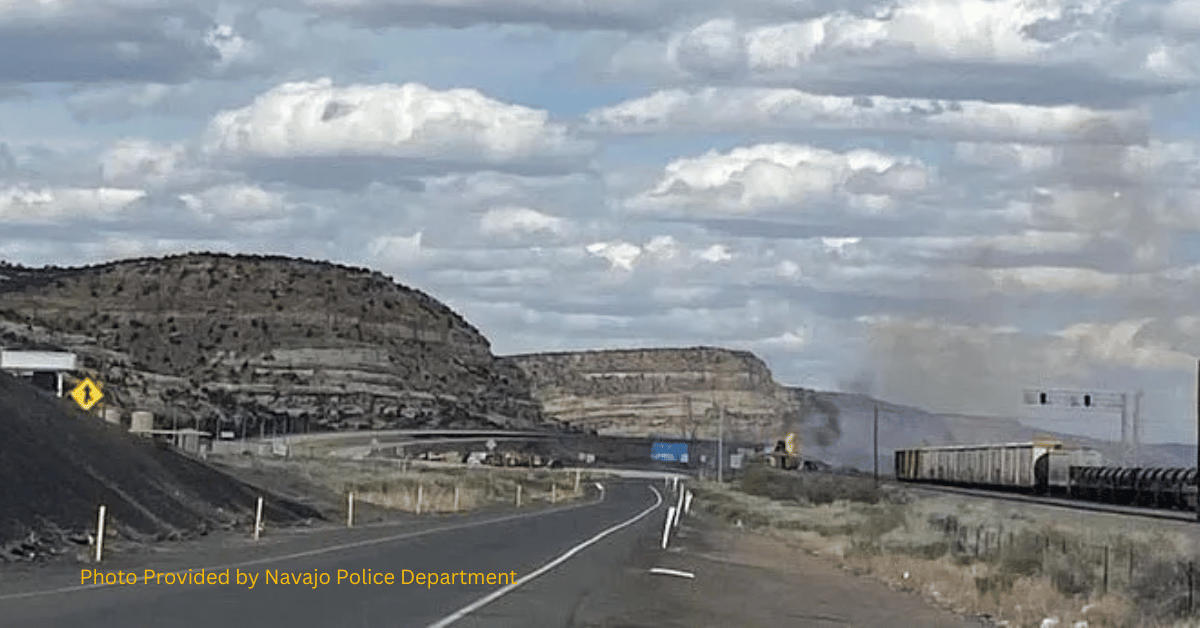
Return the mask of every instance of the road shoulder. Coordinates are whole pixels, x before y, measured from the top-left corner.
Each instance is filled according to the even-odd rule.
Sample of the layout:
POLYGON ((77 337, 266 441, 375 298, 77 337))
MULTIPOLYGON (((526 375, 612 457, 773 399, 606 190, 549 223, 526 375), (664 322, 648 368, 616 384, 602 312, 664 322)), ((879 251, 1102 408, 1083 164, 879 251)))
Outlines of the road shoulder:
POLYGON ((741 529, 733 529, 702 519, 688 519, 666 551, 654 547, 626 566, 622 584, 607 594, 588 599, 577 612, 575 626, 583 628, 650 626, 736 626, 743 628, 788 625, 869 628, 921 627, 940 628, 976 628, 987 625, 978 620, 963 618, 934 607, 912 594, 891 589, 882 583, 847 572, 837 566, 767 536, 741 529), (649 573, 655 567, 693 574, 694 578, 649 573))

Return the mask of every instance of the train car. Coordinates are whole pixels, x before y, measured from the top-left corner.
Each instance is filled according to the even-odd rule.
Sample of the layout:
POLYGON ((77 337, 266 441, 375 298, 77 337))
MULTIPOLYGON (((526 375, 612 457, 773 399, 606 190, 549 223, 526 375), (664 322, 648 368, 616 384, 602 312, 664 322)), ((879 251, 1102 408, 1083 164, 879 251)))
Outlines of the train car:
POLYGON ((1072 498, 1115 504, 1178 510, 1194 510, 1196 506, 1197 490, 1197 468, 1127 468, 1093 465, 1089 466, 1073 466, 1069 469, 1072 498))
POLYGON ((938 483, 966 486, 997 488, 1034 492, 1045 485, 1045 470, 1039 479, 1038 462, 1050 452, 1063 447, 1060 443, 1027 442, 984 445, 964 445, 924 447, 896 451, 896 477, 903 481, 938 483))
POLYGON ((1039 487, 1038 492, 1055 496, 1069 497, 1073 496, 1070 472, 1072 468, 1096 466, 1103 465, 1103 457, 1100 452, 1088 449, 1073 449, 1057 448, 1050 451, 1044 456, 1035 462, 1035 476, 1039 478, 1046 478, 1039 487))
POLYGON ((903 481, 934 483, 1067 496, 1071 494, 1071 468, 1103 464, 1100 453, 1092 450, 1071 448, 1067 449, 1059 442, 1023 442, 1015 443, 924 447, 899 450, 895 453, 896 478, 903 481))

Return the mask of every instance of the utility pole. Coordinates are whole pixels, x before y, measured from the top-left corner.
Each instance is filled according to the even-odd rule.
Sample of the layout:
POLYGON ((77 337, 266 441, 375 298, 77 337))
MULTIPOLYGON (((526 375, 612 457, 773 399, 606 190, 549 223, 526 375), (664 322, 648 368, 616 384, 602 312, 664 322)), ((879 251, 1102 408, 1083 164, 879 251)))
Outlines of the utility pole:
POLYGON ((718 409, 719 430, 718 441, 718 458, 717 463, 718 483, 723 483, 723 443, 724 421, 724 406, 719 404, 718 409))
POLYGON ((874 435, 873 439, 874 445, 873 450, 874 448, 874 480, 877 488, 879 481, 879 452, 878 447, 879 425, 879 410, 877 401, 874 405, 874 427, 873 431, 874 435))
POLYGON ((1135 465, 1140 465, 1141 431, 1141 403, 1143 395, 1143 391, 1139 390, 1135 393, 1134 400, 1134 406, 1132 416, 1132 430, 1134 457, 1135 465))
POLYGON ((691 400, 691 396, 689 395, 685 397, 687 418, 686 419, 687 423, 684 436, 690 440, 695 440, 695 427, 691 400))

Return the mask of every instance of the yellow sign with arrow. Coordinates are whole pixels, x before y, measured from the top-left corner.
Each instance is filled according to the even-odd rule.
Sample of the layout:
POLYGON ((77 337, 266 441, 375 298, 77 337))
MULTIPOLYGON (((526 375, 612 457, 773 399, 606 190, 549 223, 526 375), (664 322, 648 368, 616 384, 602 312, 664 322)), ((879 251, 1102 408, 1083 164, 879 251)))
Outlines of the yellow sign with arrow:
POLYGON ((99 386, 93 382, 90 378, 86 378, 69 394, 83 410, 88 411, 98 403, 104 396, 99 386))

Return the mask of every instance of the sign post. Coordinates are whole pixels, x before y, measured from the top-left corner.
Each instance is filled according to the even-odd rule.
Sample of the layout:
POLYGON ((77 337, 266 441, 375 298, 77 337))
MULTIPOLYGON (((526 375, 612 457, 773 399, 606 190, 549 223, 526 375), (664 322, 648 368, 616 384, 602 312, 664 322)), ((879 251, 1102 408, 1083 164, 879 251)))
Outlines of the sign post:
POLYGON ((874 476, 874 483, 878 488, 879 480, 879 453, 878 446, 879 424, 879 411, 878 404, 875 402, 873 412, 874 418, 873 441, 874 476))

